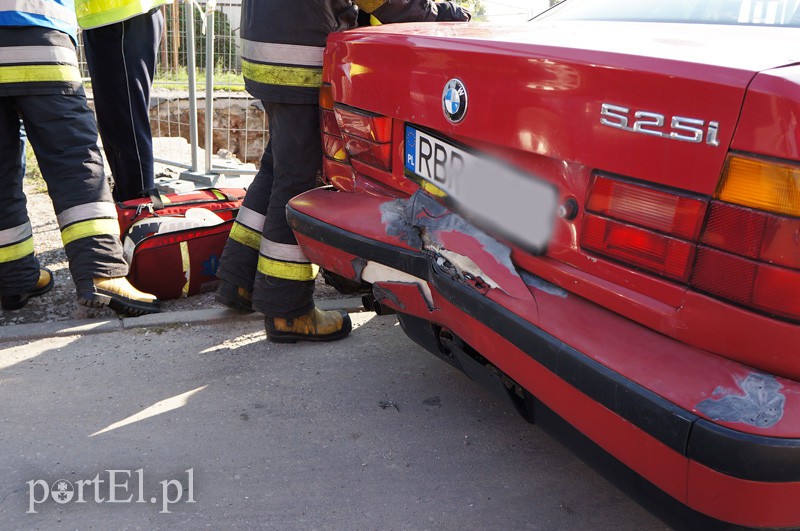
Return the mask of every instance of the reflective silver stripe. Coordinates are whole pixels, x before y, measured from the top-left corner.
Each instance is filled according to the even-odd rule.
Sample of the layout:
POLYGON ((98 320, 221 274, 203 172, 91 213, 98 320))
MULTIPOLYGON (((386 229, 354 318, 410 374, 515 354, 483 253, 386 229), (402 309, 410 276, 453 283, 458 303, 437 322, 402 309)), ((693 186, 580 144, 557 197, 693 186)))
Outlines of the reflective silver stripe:
POLYGON ((317 67, 322 67, 324 47, 295 45, 272 43, 266 43, 241 39, 242 51, 242 57, 252 61, 267 63, 317 67))
POLYGON ((260 254, 266 257, 282 261, 290 262, 309 263, 308 259, 298 245, 284 244, 273 242, 262 237, 260 248, 260 254))
POLYGON ((26 222, 25 224, 14 227, 8 229, 0 230, 0 246, 8 245, 22 241, 33 236, 30 222, 26 222))
POLYGON ((115 205, 109 202, 97 202, 79 205, 70 208, 60 213, 57 217, 59 225, 62 229, 71 224, 80 221, 101 218, 110 218, 117 219, 117 213, 115 205))
POLYGON ((59 46, 13 46, 9 47, 0 48, 0 64, 9 64, 54 63, 68 64, 78 66, 78 59, 75 50, 59 46))
POLYGON ((0 0, 0 11, 14 11, 41 15, 63 21, 77 27, 77 20, 76 15, 73 9, 68 8, 53 1, 41 0, 0 0))
POLYGON ((259 234, 263 232, 263 228, 265 221, 265 216, 251 209, 244 207, 240 207, 236 220, 239 223, 259 233, 259 234))

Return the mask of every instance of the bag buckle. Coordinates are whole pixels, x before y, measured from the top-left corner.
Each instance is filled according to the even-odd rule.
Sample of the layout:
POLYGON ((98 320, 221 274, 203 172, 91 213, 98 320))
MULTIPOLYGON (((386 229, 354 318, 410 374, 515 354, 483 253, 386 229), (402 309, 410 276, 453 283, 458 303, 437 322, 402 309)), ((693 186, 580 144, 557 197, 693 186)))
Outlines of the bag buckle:
POLYGON ((153 216, 157 216, 157 215, 154 210, 153 205, 152 203, 144 203, 137 206, 136 211, 135 218, 137 218, 141 215, 143 210, 147 209, 148 213, 153 216))

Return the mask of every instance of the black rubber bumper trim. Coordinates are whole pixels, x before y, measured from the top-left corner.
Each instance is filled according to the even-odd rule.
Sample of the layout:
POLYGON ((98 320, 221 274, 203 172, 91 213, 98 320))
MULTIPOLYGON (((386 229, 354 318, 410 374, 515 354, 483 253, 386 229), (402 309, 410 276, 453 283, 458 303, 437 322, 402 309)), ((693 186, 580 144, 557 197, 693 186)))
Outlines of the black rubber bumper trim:
POLYGON ((771 438, 733 431, 705 419, 699 419, 693 427, 688 449, 688 457, 723 474, 749 480, 769 482, 800 482, 800 440, 792 438, 771 438))
POLYGON ((380 263, 430 281, 437 291, 463 311, 505 338, 533 359, 597 402, 630 422, 678 453, 721 473, 741 479, 765 482, 800 482, 800 438, 785 439, 752 435, 716 425, 664 399, 636 383, 611 370, 501 306, 441 272, 426 254, 400 248, 364 237, 332 226, 288 206, 287 216, 293 229, 311 238, 354 255, 380 263))
POLYGON ((427 278, 429 271, 428 258, 422 251, 411 251, 364 237, 326 224, 287 205, 287 219, 291 228, 296 231, 329 246, 340 249, 368 260, 387 265, 420 278, 427 278))

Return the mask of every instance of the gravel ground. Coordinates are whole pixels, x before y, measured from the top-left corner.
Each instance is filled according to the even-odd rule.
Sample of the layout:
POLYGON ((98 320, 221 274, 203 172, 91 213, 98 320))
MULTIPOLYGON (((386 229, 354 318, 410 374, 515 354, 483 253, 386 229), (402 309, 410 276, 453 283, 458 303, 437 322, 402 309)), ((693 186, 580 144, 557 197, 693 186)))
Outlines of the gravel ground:
MULTIPOLYGON (((32 223, 35 250, 41 264, 54 272, 55 285, 51 291, 43 296, 30 299, 27 305, 21 310, 5 312, 0 309, 0 327, 17 324, 60 321, 73 319, 112 318, 117 314, 106 308, 86 308, 77 303, 74 285, 71 278, 52 204, 46 192, 42 192, 32 183, 26 180, 25 189, 28 201, 27 205, 29 217, 32 223)), ((181 311, 211 308, 219 305, 214 300, 213 291, 185 298, 162 301, 162 311, 181 311)), ((317 299, 327 299, 341 297, 336 291, 323 283, 320 276, 317 281, 317 299)))

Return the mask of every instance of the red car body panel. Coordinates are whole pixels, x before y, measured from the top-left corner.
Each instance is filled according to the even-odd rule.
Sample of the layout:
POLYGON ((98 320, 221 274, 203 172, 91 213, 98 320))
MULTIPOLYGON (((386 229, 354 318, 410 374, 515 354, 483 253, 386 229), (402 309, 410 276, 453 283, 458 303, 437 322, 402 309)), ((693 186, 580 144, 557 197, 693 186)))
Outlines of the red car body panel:
POLYGON ((751 83, 743 106, 741 122, 749 126, 738 128, 732 148, 739 150, 795 160, 800 159, 800 102, 796 97, 800 81, 800 64, 795 66, 774 71, 760 73, 751 83))
MULTIPOLYGON (((584 249, 587 195, 598 173, 708 203, 715 197, 731 150, 799 165, 800 55, 785 43, 800 34, 795 28, 707 26, 672 24, 543 21, 522 27, 444 24, 406 24, 334 34, 328 40, 324 76, 338 110, 391 120, 391 171, 379 170, 350 148, 350 161, 325 159, 325 175, 338 191, 318 188, 291 201, 287 215, 309 260, 352 281, 370 283, 377 302, 398 312, 404 329, 416 341, 502 396, 502 386, 479 369, 493 366, 519 385, 527 401, 558 415, 592 442, 670 497, 707 516, 740 525, 760 527, 800 527, 800 325, 701 292, 675 281, 584 249), (545 253, 533 250, 458 215, 446 198, 439 203, 404 172, 406 124, 488 158, 502 162, 554 187, 559 205, 576 204, 577 212, 555 219, 545 253), (450 122, 442 111, 443 86, 455 77, 469 89, 468 112, 462 122, 450 122), (608 104, 634 117, 658 115, 664 122, 644 133, 602 122, 608 104), (703 126, 697 141, 681 141, 679 124, 687 117, 703 126)), ((331 149, 348 144, 324 137, 331 149)), ((494 181, 486 174, 487 191, 494 181)))

